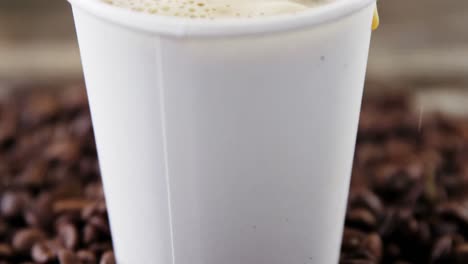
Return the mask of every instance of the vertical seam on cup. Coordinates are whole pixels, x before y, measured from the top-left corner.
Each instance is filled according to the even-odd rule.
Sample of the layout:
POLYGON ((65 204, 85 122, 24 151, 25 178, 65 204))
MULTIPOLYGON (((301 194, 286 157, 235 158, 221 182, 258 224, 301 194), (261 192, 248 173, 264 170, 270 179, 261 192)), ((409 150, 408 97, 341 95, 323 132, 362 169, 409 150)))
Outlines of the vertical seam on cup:
POLYGON ((165 173, 168 204, 169 222, 169 229, 170 235, 172 264, 175 264, 174 241, 173 231, 172 210, 171 196, 170 181, 169 172, 168 151, 167 144, 166 121, 165 92, 164 91, 163 65, 162 50, 161 37, 157 36, 159 37, 155 37, 156 52, 156 56, 158 73, 157 77, 158 79, 160 106, 161 123, 162 133, 162 139, 164 159, 165 173))

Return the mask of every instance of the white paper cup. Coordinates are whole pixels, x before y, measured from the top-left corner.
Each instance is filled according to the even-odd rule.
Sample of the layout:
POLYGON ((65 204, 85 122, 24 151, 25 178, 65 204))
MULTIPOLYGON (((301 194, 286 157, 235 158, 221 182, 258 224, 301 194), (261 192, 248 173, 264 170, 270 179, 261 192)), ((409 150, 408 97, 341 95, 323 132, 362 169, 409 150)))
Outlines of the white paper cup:
POLYGON ((205 21, 153 16, 121 9, 92 0, 70 0, 73 8, 93 120, 117 260, 125 264, 270 264, 337 263, 369 46, 374 0, 342 0, 292 16, 244 20, 225 20, 205 21))

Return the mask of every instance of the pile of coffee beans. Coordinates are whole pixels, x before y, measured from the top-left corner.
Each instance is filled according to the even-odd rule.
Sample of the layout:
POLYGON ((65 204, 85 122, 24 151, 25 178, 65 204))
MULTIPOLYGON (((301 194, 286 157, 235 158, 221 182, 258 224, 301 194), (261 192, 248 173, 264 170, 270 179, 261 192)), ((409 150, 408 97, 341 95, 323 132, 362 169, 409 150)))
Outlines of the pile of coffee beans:
MULTIPOLYGON (((365 99, 361 116, 354 167, 340 259, 340 264, 395 263, 468 263, 468 119, 448 117, 440 114, 422 115, 417 111, 413 111, 409 95, 386 95, 365 99)), ((8 97, 0 102, 0 264, 17 263, 107 264, 115 263, 105 203, 101 184, 93 134, 85 91, 81 86, 55 91, 29 92, 8 97)))
POLYGON ((359 128, 352 180, 341 253, 341 264, 363 263, 468 263, 468 118, 457 118, 436 114, 429 114, 412 110, 415 105, 410 100, 410 96, 398 95, 387 95, 378 97, 369 98, 364 101, 359 128))
POLYGON ((0 104, 0 263, 55 263, 70 264, 77 263, 90 264, 94 263, 105 264, 115 263, 104 198, 100 181, 94 138, 84 89, 76 87, 59 92, 48 92, 28 93, 5 98, 0 104))

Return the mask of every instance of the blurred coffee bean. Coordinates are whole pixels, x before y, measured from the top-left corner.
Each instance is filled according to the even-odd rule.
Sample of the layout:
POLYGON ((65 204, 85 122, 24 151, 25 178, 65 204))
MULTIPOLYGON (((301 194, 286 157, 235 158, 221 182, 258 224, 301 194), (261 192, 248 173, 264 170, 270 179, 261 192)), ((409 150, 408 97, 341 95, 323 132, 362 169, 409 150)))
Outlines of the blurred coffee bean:
POLYGON ((455 202, 444 202, 437 206, 435 211, 441 218, 455 219, 463 223, 464 224, 468 225, 468 208, 459 203, 455 202))
POLYGON ((13 256, 13 250, 10 245, 4 243, 0 243, 0 260, 5 259, 7 259, 13 256))
POLYGON ((361 207, 366 208, 372 211, 375 217, 379 218, 380 217, 381 217, 384 209, 379 197, 369 190, 361 187, 361 188, 354 190, 350 193, 349 201, 351 208, 359 208, 361 207))
POLYGON ((96 216, 92 216, 92 217, 88 219, 88 223, 94 227, 97 228, 95 229, 101 233, 101 234, 110 235, 110 231, 108 221, 107 223, 107 219, 102 218, 104 217, 96 216))
MULTIPOLYGON (((103 184, 95 182, 87 185, 85 189, 85 196, 90 199, 103 199, 104 197, 104 195, 102 185, 103 184)), ((105 207, 105 204, 104 205, 105 207)))
POLYGON ((382 241, 380 237, 377 233, 373 233, 366 236, 366 237, 363 243, 364 243, 364 248, 366 248, 371 254, 376 262, 379 262, 382 256, 382 241))
POLYGON ((46 239, 46 234, 41 230, 37 228, 25 228, 27 229, 22 229, 18 231, 14 234, 12 243, 13 247, 16 251, 23 252, 28 250, 37 242, 39 242, 46 239))
POLYGON ((102 199, 101 201, 95 202, 87 206, 82 210, 81 215, 82 219, 87 220, 91 218, 93 216, 101 216, 105 217, 106 215, 106 205, 104 201, 102 199))
POLYGON ((455 249, 455 257, 456 263, 463 264, 461 263, 465 264, 468 263, 468 244, 464 244, 457 246, 455 249))
POLYGON ((21 116, 23 123, 28 127, 32 127, 43 123, 49 121, 60 114, 60 107, 59 102, 56 97, 48 94, 35 94, 37 95, 30 96, 25 103, 21 116))
POLYGON ((99 263, 100 264, 114 264, 116 263, 115 259, 114 254, 112 251, 108 251, 103 254, 99 263))
POLYGON ((90 224, 86 224, 83 229, 82 233, 83 241, 85 244, 89 244, 95 241, 99 238, 99 234, 98 231, 95 226, 94 226, 90 224))
POLYGON ((65 249, 58 251, 58 259, 60 264, 80 264, 80 260, 78 258, 72 251, 65 249))
POLYGON ((1 200, 0 209, 2 216, 9 218, 19 216, 30 199, 30 195, 28 193, 24 192, 17 192, 7 191, 1 196, 1 200))
POLYGON ((45 163, 40 161, 36 161, 38 162, 33 162, 29 165, 17 176, 17 180, 20 185, 30 187, 38 187, 44 184, 45 179, 47 172, 47 167, 45 163))
POLYGON ((61 140, 53 142, 48 146, 44 150, 43 156, 48 160, 53 163, 62 163, 69 164, 78 160, 80 153, 80 147, 78 142, 70 139, 65 140, 61 140))
POLYGON ((88 108, 88 104, 86 91, 85 91, 84 87, 78 86, 73 86, 65 89, 59 96, 61 104, 65 111, 70 112, 77 112, 86 111, 88 108))
POLYGON ((57 257, 56 253, 46 242, 43 242, 39 243, 35 243, 31 250, 31 255, 33 260, 39 263, 46 263, 51 261, 57 257))
POLYGON ((76 255, 80 262, 80 263, 85 264, 94 264, 97 262, 95 254, 91 251, 87 250, 79 250, 76 255))
POLYGON ((353 226, 357 228, 362 228, 366 230, 372 230, 376 227, 377 223, 377 221, 374 215, 367 209, 359 208, 355 208, 357 209, 350 209, 347 213, 346 217, 346 221, 349 226, 353 226))
POLYGON ((78 244, 79 241, 78 232, 75 226, 71 224, 67 223, 63 223, 65 224, 60 224, 57 228, 58 237, 61 242, 67 249, 71 249, 72 250, 76 248, 78 244))
POLYGON ((109 242, 96 242, 89 244, 88 248, 97 255, 100 255, 107 251, 113 250, 112 249, 112 244, 109 242))
POLYGON ((80 199, 68 199, 55 201, 53 205, 53 209, 54 213, 58 214, 67 213, 79 213, 85 208, 89 205, 93 203, 92 202, 86 199, 78 198, 80 199))
POLYGON ((450 255, 451 255, 453 244, 453 240, 451 236, 443 236, 438 239, 433 246, 431 256, 431 263, 440 263, 447 262, 450 255))
POLYGON ((52 210, 52 197, 50 193, 46 192, 42 192, 36 199, 35 201, 28 205, 26 209, 23 214, 24 214, 24 218, 26 222, 29 226, 37 227, 46 228, 50 226, 53 215, 52 210))

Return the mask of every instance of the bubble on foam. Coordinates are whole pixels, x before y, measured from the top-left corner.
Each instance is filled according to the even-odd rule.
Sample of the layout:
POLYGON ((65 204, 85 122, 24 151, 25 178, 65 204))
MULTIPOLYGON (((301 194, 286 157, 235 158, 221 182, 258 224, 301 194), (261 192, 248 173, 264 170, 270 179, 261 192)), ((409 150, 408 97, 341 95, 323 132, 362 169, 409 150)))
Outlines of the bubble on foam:
POLYGON ((158 15, 169 16, 173 16, 193 18, 211 19, 225 17, 243 17, 247 18, 254 17, 269 16, 283 14, 296 13, 312 7, 321 4, 329 0, 195 0, 105 0, 101 0, 107 3, 120 7, 130 9, 135 11, 158 15))

